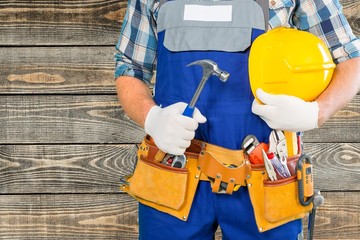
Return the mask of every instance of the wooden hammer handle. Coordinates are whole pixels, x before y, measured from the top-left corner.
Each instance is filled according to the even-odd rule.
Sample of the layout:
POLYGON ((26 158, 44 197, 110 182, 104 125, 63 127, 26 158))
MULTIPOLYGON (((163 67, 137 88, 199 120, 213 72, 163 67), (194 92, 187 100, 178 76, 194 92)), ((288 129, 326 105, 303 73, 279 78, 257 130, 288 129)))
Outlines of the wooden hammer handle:
POLYGON ((164 158, 166 154, 166 153, 162 151, 159 149, 155 156, 155 161, 157 162, 161 162, 164 158))

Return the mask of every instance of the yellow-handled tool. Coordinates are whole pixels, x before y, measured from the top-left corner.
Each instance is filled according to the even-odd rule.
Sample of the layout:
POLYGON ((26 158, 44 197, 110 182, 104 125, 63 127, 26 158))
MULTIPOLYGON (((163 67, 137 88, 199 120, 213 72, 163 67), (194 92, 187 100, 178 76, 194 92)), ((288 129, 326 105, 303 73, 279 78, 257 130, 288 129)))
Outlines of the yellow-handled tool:
POLYGON ((297 133, 295 132, 284 131, 284 133, 286 141, 287 151, 288 157, 290 157, 298 154, 299 153, 298 144, 298 140, 297 133))

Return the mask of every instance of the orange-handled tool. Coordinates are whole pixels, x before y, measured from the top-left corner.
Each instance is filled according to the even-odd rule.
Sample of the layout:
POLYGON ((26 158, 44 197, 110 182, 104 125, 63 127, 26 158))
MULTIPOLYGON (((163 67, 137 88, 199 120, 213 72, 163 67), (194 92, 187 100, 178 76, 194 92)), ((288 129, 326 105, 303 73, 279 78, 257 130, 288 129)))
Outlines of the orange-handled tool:
POLYGON ((310 205, 313 200, 314 196, 313 179, 313 175, 312 162, 309 156, 305 154, 302 154, 299 158, 297 163, 296 172, 297 170, 298 189, 298 193, 299 201, 303 206, 307 206, 310 205))

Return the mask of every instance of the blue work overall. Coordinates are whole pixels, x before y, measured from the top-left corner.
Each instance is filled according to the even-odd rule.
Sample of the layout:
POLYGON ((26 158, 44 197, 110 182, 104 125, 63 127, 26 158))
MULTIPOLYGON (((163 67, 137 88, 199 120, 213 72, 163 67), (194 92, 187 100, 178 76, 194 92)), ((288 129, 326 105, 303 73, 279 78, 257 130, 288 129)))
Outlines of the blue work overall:
MULTIPOLYGON (((265 25, 262 8, 252 0, 230 1, 176 0, 162 4, 158 14, 158 38, 157 75, 154 100, 163 107, 179 102, 189 103, 202 78, 202 66, 187 66, 188 64, 201 59, 209 59, 217 63, 219 68, 230 73, 229 79, 224 83, 214 76, 209 78, 197 102, 196 106, 207 119, 207 123, 199 124, 195 137, 204 141, 234 150, 240 149, 243 139, 249 134, 254 134, 261 142, 268 142, 269 135, 271 130, 260 118, 251 112, 251 106, 254 98, 250 88, 248 74, 248 58, 250 46, 257 36, 263 33, 265 25), (208 10, 216 14, 198 16, 192 12, 208 10)), ((223 239, 239 239, 250 240, 254 239, 275 240, 295 240, 302 231, 301 220, 297 220, 286 224, 275 229, 260 233, 256 225, 252 207, 247 188, 242 187, 231 195, 212 193, 210 183, 206 181, 200 181, 187 222, 176 218, 141 204, 139 206, 140 239, 165 240, 202 240, 213 239, 217 226, 221 227, 223 239)))

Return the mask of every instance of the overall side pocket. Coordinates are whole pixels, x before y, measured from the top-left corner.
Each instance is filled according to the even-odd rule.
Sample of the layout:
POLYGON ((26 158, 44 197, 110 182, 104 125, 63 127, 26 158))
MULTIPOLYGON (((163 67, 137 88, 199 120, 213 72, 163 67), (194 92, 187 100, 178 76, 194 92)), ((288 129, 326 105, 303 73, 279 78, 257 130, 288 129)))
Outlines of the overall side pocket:
POLYGON ((312 209, 312 203, 308 206, 302 206, 299 201, 298 196, 298 187, 297 178, 295 175, 295 166, 299 156, 288 159, 288 166, 292 176, 289 178, 273 181, 269 181, 264 165, 252 165, 252 173, 251 178, 247 180, 249 192, 254 211, 256 221, 259 231, 262 232, 275 228, 291 221, 305 217, 312 209))
POLYGON ((312 208, 305 207, 300 204, 298 198, 298 185, 296 175, 289 178, 276 181, 264 181, 264 215, 267 221, 272 223, 280 221, 286 219, 295 219, 305 215, 305 213, 309 212, 312 208))

